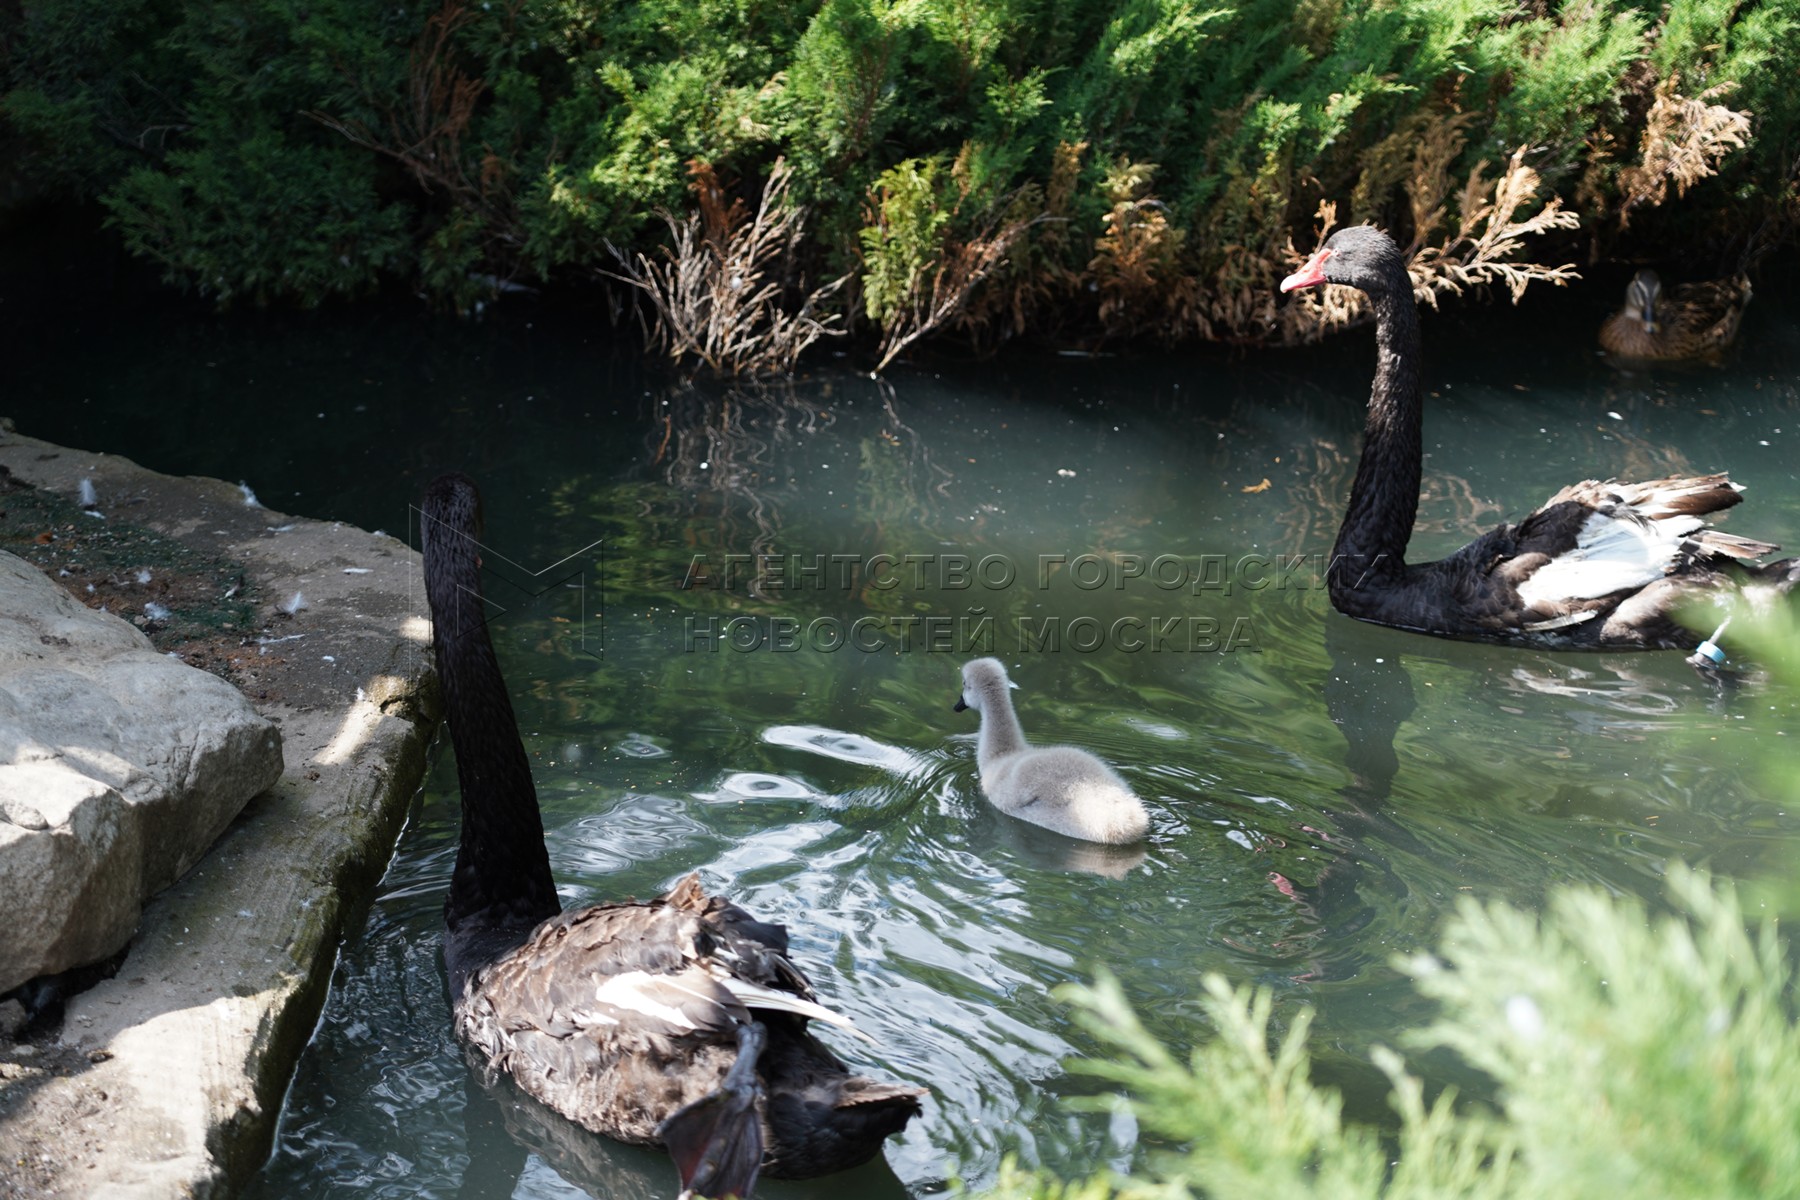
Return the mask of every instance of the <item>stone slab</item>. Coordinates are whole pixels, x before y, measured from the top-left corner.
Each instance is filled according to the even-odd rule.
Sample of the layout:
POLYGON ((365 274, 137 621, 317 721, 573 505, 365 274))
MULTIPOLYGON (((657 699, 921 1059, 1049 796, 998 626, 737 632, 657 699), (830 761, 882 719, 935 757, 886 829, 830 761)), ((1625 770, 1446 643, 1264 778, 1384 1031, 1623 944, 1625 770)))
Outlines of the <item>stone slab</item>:
POLYGON ((387 862, 422 772, 437 713, 417 555, 395 538, 248 506, 238 487, 216 480, 163 476, 122 458, 67 449, 18 435, 0 421, 0 463, 16 479, 75 499, 84 478, 93 483, 104 519, 124 519, 241 564, 265 597, 258 622, 288 631, 280 655, 255 655, 243 668, 259 712, 281 728, 287 764, 278 783, 251 801, 199 865, 148 905, 128 955, 115 976, 71 999, 59 1040, 0 1048, 0 1195, 151 1199, 230 1196, 265 1160, 282 1097, 323 1003, 340 938, 362 912, 387 862), (302 591, 308 606, 289 617, 274 608, 302 591))

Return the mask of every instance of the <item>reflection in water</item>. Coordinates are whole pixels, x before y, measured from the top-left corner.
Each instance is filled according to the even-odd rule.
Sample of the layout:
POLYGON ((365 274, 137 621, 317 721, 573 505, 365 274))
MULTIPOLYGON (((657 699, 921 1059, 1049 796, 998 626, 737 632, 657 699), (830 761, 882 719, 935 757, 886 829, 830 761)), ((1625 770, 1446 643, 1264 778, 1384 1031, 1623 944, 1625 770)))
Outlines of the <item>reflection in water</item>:
POLYGON ((730 803, 748 800, 783 799, 816 800, 822 798, 805 784, 784 776, 758 772, 735 772, 722 779, 716 792, 696 792, 696 798, 715 803, 730 803))
MULTIPOLYGON (((627 793, 607 813, 584 816, 558 828, 549 840, 554 877, 559 878, 609 876, 641 861, 679 857, 687 848, 711 842, 712 831, 688 812, 684 801, 663 795, 627 793)), ((571 894, 567 887, 558 887, 567 902, 571 894)), ((439 882, 448 879, 448 867, 439 882)))
MULTIPOLYGON (((647 759, 667 757, 669 751, 651 738, 641 734, 634 733, 615 745, 614 749, 619 753, 634 758, 647 759)), ((572 759, 580 755, 570 755, 572 759)))
MULTIPOLYGON (((1077 872, 1123 880, 1135 868, 1146 864, 1149 853, 1144 843, 1117 845, 1075 839, 993 810, 984 802, 980 802, 982 811, 990 815, 987 825, 992 829, 992 844, 1001 846, 1023 862, 1039 870, 1077 872)), ((972 833, 971 844, 980 850, 985 840, 980 833, 972 833)))
POLYGON ((1327 620, 1325 631, 1330 664, 1323 691, 1329 717, 1343 734, 1349 779, 1337 792, 1337 802, 1320 810, 1321 821, 1330 831, 1303 824, 1299 832, 1316 837, 1315 849, 1326 861, 1311 885, 1301 886, 1273 872, 1270 880, 1317 924, 1308 968, 1300 978, 1316 981, 1351 978, 1370 965, 1370 955, 1356 936, 1380 915, 1370 893, 1380 893, 1389 905, 1403 902, 1409 889, 1391 865, 1383 849, 1419 853, 1421 844, 1387 810, 1399 764, 1394 738, 1417 704, 1412 683, 1392 639, 1369 635, 1370 627, 1340 618, 1327 620))
POLYGON ((646 441, 651 467, 669 487, 707 497, 721 544, 737 546, 751 554, 767 553, 778 531, 780 500, 790 492, 791 479, 777 457, 832 422, 829 407, 798 394, 791 383, 779 382, 752 388, 734 387, 716 391, 689 386, 675 388, 654 398, 646 392, 650 407, 646 441))
MULTIPOLYGON (((649 471, 670 487, 703 499, 717 544, 752 556, 772 553, 782 535, 786 501, 797 496, 802 475, 832 465, 807 459, 811 444, 832 429, 839 417, 832 385, 803 391, 790 379, 716 390, 687 385, 652 399, 645 445, 649 471)), ((856 380, 861 401, 875 405, 881 417, 874 429, 860 436, 856 475, 842 479, 844 489, 853 489, 875 528, 935 528, 953 475, 937 463, 927 443, 900 414, 891 382, 856 380)))
POLYGON ((1512 669, 1501 682, 1512 693, 1557 697, 1569 702, 1565 711, 1572 726, 1586 733, 1614 737, 1643 737, 1662 730, 1690 697, 1679 696, 1665 681, 1632 668, 1630 655, 1613 655, 1592 666, 1545 661, 1527 661, 1512 669))

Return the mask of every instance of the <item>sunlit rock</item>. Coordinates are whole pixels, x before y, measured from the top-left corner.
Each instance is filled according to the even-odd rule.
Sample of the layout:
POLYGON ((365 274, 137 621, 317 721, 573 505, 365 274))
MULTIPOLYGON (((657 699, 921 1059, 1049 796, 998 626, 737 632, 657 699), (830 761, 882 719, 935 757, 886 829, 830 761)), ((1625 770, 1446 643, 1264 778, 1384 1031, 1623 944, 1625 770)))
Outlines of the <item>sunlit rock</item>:
POLYGON ((130 939, 145 899, 178 879, 197 861, 253 795, 274 783, 282 770, 281 735, 230 684, 154 650, 146 636, 118 617, 87 608, 25 561, 0 552, 0 894, 14 900, 0 929, 0 993, 39 974, 58 972, 106 957, 130 939))

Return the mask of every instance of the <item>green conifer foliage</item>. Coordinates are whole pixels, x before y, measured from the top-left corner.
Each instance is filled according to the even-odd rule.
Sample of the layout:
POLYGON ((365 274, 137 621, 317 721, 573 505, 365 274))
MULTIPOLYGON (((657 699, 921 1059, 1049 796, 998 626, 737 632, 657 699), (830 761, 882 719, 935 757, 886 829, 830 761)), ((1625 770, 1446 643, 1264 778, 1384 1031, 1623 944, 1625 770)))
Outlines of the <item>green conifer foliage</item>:
POLYGON ((1155 208, 1180 254, 1138 335, 1252 338, 1290 335, 1256 302, 1311 240, 1321 200, 1412 238, 1416 216, 1408 188, 1417 140, 1455 129, 1445 227, 1454 228, 1463 181, 1480 167, 1489 180, 1521 145, 1544 190, 1578 213, 1600 251, 1652 256, 1674 245, 1716 262, 1791 236, 1800 207, 1792 165, 1800 154, 1800 90, 1792 86, 1792 47, 1800 41, 1800 0, 1575 0, 1522 7, 1508 0, 406 0, 377 6, 338 0, 38 0, 0 12, 0 120, 13 147, 11 194, 99 197, 133 250, 161 262, 171 277, 226 300, 314 303, 393 280, 460 307, 503 280, 596 279, 612 252, 654 250, 669 228, 656 213, 693 208, 689 163, 704 162, 747 202, 782 158, 809 224, 799 251, 811 276, 859 275, 840 297, 848 317, 880 310, 888 261, 868 248, 898 171, 940 163, 932 194, 945 254, 1001 224, 1042 217, 941 329, 1107 328, 1107 298, 1085 285, 1118 201, 1107 190, 1116 163, 1155 164, 1154 190, 1132 200, 1155 208), (1669 179, 1659 144, 1711 146, 1708 171, 1669 179), (1748 140, 1716 135, 1735 112, 1750 113, 1748 140))
POLYGON ((1496 1080, 1499 1111, 1461 1102, 1450 1089, 1426 1105, 1424 1087, 1395 1052, 1378 1047, 1371 1057, 1388 1079, 1398 1134, 1350 1120, 1336 1091, 1313 1084, 1306 1045, 1311 1013, 1301 1009, 1278 1039, 1270 1035, 1275 1001, 1267 989, 1231 986, 1216 975, 1204 980, 1204 1009, 1219 1033, 1184 1062, 1169 1054, 1136 1020, 1116 980, 1102 972, 1093 986, 1062 991, 1111 1056, 1073 1068, 1122 1085, 1127 1103, 1144 1129, 1180 1149, 1155 1154, 1129 1179, 1102 1174, 1069 1184, 1007 1163, 990 1200, 1081 1200, 1255 1196, 1385 1200, 1588 1200, 1597 1195, 1651 1195, 1668 1200, 1763 1200, 1800 1195, 1800 1033, 1790 1007, 1791 968, 1771 920, 1748 927, 1734 888, 1676 864, 1668 875, 1670 911, 1652 916, 1643 903, 1589 888, 1556 893, 1542 917, 1464 898, 1443 934, 1441 957, 1419 956, 1404 963, 1422 993, 1440 1003, 1438 1020, 1408 1040, 1413 1047, 1447 1047, 1496 1080))

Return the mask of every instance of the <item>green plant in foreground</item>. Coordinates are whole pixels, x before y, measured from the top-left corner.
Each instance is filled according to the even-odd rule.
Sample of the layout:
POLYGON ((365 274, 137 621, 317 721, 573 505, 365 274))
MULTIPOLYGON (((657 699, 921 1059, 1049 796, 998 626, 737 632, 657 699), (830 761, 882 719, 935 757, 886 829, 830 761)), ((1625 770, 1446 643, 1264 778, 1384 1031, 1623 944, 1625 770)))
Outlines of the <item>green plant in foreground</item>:
POLYGON ((1206 978, 1204 1007, 1220 1034, 1182 1063, 1136 1021, 1115 978, 1102 973, 1091 988, 1063 988, 1081 1023, 1113 1051, 1111 1059, 1074 1064, 1076 1070, 1122 1084, 1130 1098, 1089 1102, 1128 1104, 1145 1131, 1184 1148, 1151 1156, 1138 1176, 1064 1183, 1005 1164, 992 1197, 1058 1200, 1151 1197, 1516 1197, 1537 1200, 1615 1195, 1707 1198, 1800 1196, 1800 1032, 1787 1007, 1790 970, 1771 920, 1749 932, 1734 888, 1677 864, 1667 877, 1673 912, 1653 918, 1640 901, 1583 888, 1559 892, 1541 917, 1465 898, 1446 927, 1442 958, 1419 956, 1401 964, 1442 1008, 1437 1022, 1407 1039, 1416 1047, 1448 1047, 1495 1078, 1499 1112, 1458 1103, 1449 1090, 1427 1105, 1422 1084, 1391 1049, 1376 1048, 1373 1060, 1391 1081, 1398 1135, 1346 1120, 1341 1096, 1311 1083, 1305 1010, 1271 1052, 1272 993, 1206 978))

